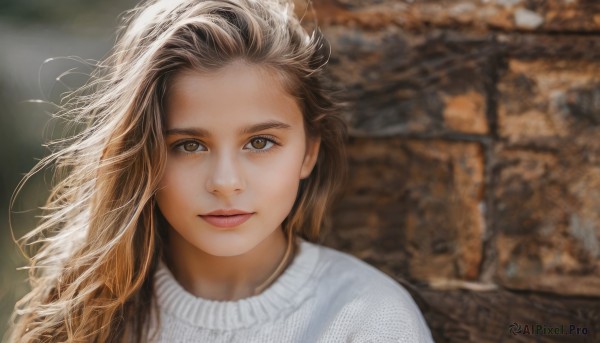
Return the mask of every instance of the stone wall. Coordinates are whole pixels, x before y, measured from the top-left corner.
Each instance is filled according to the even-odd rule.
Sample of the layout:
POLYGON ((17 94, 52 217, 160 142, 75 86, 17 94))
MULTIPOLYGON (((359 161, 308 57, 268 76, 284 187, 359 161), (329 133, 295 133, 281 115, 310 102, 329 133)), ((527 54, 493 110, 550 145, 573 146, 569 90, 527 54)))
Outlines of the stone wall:
POLYGON ((310 30, 316 21, 332 46, 329 74, 353 105, 346 115, 351 127, 349 145, 350 179, 343 196, 333 209, 333 225, 322 243, 348 252, 370 263, 404 284, 417 300, 438 342, 600 342, 600 2, 589 0, 466 0, 444 1, 422 0, 319 0, 305 13, 306 1, 296 1, 296 11, 310 30), (525 332, 525 327, 542 327, 541 335, 525 332), (561 332, 544 328, 562 328, 561 332))

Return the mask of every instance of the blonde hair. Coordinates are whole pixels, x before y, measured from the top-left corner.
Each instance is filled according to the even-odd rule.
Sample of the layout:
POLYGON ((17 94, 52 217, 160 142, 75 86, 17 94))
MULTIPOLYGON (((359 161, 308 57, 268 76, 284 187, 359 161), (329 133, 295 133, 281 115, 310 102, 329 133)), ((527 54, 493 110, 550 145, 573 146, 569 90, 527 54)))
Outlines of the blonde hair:
POLYGON ((51 145, 55 149, 25 176, 17 190, 34 174, 50 165, 55 165, 58 182, 54 185, 39 226, 18 241, 23 249, 30 246, 37 248, 30 260, 29 276, 32 289, 15 307, 10 339, 22 342, 108 342, 144 340, 148 315, 153 299, 153 272, 162 253, 165 223, 153 200, 166 160, 166 149, 163 136, 164 115, 163 99, 174 74, 184 68, 205 72, 215 71, 238 59, 277 72, 286 91, 295 96, 302 111, 307 136, 321 138, 318 160, 310 176, 302 180, 295 204, 281 226, 289 236, 300 236, 310 241, 317 241, 326 219, 326 210, 346 179, 345 140, 348 128, 340 115, 345 104, 338 99, 323 74, 331 50, 318 28, 308 35, 293 12, 293 3, 280 0, 223 0, 219 1, 179 0, 155 0, 142 4, 126 14, 115 45, 108 58, 99 64, 86 85, 62 99, 57 116, 68 119, 77 127, 83 125, 79 132, 51 145))

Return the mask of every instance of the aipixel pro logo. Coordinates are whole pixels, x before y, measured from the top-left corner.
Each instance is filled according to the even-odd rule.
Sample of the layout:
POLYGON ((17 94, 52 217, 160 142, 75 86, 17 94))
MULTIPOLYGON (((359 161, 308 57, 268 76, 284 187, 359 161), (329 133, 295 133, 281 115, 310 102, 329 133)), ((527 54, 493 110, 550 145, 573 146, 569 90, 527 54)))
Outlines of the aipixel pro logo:
POLYGON ((537 323, 531 324, 530 323, 524 324, 514 322, 509 325, 509 330, 508 330, 511 335, 534 335, 538 336, 545 335, 588 335, 589 333, 588 328, 575 325, 576 324, 562 325, 546 325, 537 323))

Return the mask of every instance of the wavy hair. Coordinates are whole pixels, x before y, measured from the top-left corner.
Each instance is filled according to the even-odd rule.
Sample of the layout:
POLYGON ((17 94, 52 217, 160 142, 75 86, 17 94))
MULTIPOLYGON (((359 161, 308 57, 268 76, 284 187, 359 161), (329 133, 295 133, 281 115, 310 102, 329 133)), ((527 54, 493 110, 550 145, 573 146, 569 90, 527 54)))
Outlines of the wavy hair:
POLYGON ((322 138, 316 165, 309 177, 302 180, 294 206, 282 225, 286 233, 315 242, 328 224, 326 212, 346 179, 345 143, 347 128, 341 114, 345 105, 323 74, 331 49, 317 27, 310 36, 293 13, 293 3, 282 0, 155 0, 144 3, 124 14, 115 45, 106 59, 97 65, 87 84, 64 97, 55 116, 68 119, 78 131, 51 144, 52 153, 43 159, 26 175, 17 188, 16 194, 32 175, 49 166, 55 167, 55 181, 37 227, 18 241, 22 250, 31 249, 29 272, 31 291, 16 304, 9 340, 23 342, 113 342, 145 340, 152 307, 156 305, 153 296, 153 277, 165 238, 164 221, 154 202, 154 195, 162 176, 167 155, 163 129, 165 124, 163 101, 173 75, 184 68, 210 73, 238 60, 276 72, 287 92, 295 97, 302 111, 307 136, 322 138))

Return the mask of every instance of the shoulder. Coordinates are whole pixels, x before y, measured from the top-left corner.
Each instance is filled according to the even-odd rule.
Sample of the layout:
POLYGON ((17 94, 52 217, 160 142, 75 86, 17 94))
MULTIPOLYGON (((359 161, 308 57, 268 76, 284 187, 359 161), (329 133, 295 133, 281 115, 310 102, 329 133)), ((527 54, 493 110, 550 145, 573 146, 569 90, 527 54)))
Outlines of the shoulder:
POLYGON ((320 281, 332 285, 330 286, 338 285, 343 286, 347 293, 351 293, 357 296, 361 294, 374 293, 376 291, 380 298, 392 297, 412 303, 414 302, 407 290, 391 277, 373 266, 350 254, 328 247, 311 243, 319 249, 319 269, 317 273, 320 281))
POLYGON ((325 246, 318 246, 320 263, 319 290, 322 296, 327 297, 328 305, 337 308, 338 316, 343 317, 345 321, 354 322, 353 329, 349 337, 354 342, 376 341, 381 342, 432 342, 430 331, 418 307, 409 292, 395 280, 383 272, 354 256, 325 246))

